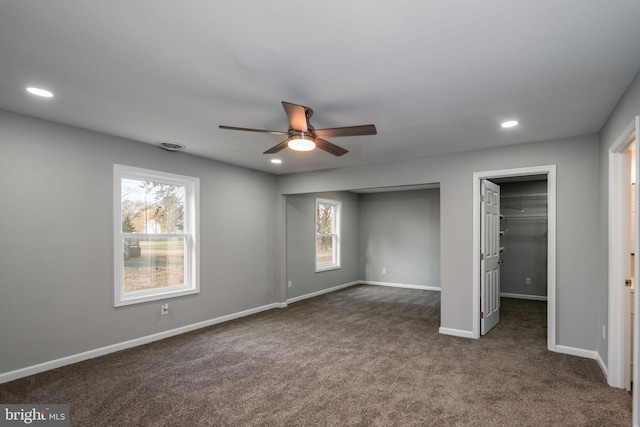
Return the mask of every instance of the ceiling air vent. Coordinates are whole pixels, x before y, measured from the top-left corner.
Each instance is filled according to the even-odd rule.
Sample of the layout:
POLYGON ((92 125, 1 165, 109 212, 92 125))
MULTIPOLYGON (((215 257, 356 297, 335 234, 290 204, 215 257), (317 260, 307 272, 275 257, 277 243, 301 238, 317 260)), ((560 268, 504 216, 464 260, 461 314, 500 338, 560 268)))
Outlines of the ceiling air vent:
POLYGON ((162 148, 169 151, 179 151, 185 148, 185 146, 180 144, 166 142, 162 142, 158 145, 162 148))

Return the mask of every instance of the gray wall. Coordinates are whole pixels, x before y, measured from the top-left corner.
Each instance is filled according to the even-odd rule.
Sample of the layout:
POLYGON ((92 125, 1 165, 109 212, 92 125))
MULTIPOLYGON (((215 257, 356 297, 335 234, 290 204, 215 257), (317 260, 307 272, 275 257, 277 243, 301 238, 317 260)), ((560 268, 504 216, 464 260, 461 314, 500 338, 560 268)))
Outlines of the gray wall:
POLYGON ((365 194, 360 195, 360 278, 367 281, 410 285, 440 287, 440 189, 429 189, 365 194), (382 273, 383 267, 387 272, 382 273))
MULTIPOLYGON (((636 78, 599 134, 476 151, 391 162, 375 167, 366 166, 277 177, 179 153, 169 153, 144 144, 0 111, 0 192, 4 209, 0 209, 2 244, 0 251, 0 341, 2 345, 0 373, 279 301, 286 295, 285 246, 287 207, 282 195, 440 182, 441 214, 440 262, 442 327, 469 331, 472 327, 472 262, 472 172, 557 164, 557 344, 596 351, 607 362, 607 343, 600 335, 601 325, 607 324, 607 249, 608 149, 640 110, 640 77, 636 78), (113 162, 201 177, 201 294, 171 300, 171 315, 159 317, 159 303, 113 308, 112 175, 113 162), (574 248, 600 248, 593 251, 578 251, 574 248)), ((335 281, 342 283, 350 281, 351 277, 335 281)))
POLYGON ((149 145, 0 111, 0 198, 2 205, 0 216, 2 243, 0 247, 0 373, 13 370, 272 303, 277 301, 274 247, 277 200, 275 177, 181 153, 171 153, 149 145), (170 300, 170 315, 160 317, 160 302, 113 308, 113 163, 122 164, 200 177, 201 294, 170 300))
MULTIPOLYGON (((600 243, 599 250, 597 301, 597 322, 599 330, 608 323, 608 195, 609 175, 608 161, 610 148, 623 133, 629 124, 633 122, 636 116, 640 115, 640 74, 638 74, 610 116, 600 132, 600 183, 599 187, 600 197, 600 218, 598 233, 600 243)), ((604 362, 608 364, 608 342, 596 331, 598 343, 597 352, 604 362)))
POLYGON ((543 215, 548 213, 546 196, 542 197, 528 198, 527 195, 547 193, 547 180, 544 181, 533 181, 504 183, 500 183, 501 197, 501 213, 504 217, 501 228, 507 231, 501 236, 500 245, 506 249, 501 254, 502 263, 500 269, 500 284, 502 293, 547 297, 547 249, 548 223, 546 218, 526 217, 530 215, 543 215), (530 284, 526 284, 526 278, 530 278, 530 284))
POLYGON ((289 299, 320 291, 359 280, 358 238, 359 206, 358 195, 350 192, 325 193, 293 195, 287 196, 286 215, 286 280, 292 282, 292 287, 286 289, 286 297, 289 299), (337 269, 315 272, 315 201, 316 197, 340 201, 342 202, 341 213, 341 268, 337 269))
MULTIPOLYGON (((600 260, 597 251, 576 251, 575 248, 597 248, 601 241, 595 232, 599 222, 598 186, 599 148, 597 135, 586 136, 516 145, 498 148, 390 162, 376 166, 353 167, 282 176, 278 178, 280 194, 290 194, 440 182, 441 232, 441 327, 470 332, 473 328, 472 307, 479 302, 472 299, 472 283, 474 272, 472 266, 473 247, 472 242, 472 193, 474 172, 548 165, 555 164, 557 168, 557 344, 588 350, 597 349, 596 316, 600 260)), ((278 220, 284 223, 285 219, 281 214, 278 220)))

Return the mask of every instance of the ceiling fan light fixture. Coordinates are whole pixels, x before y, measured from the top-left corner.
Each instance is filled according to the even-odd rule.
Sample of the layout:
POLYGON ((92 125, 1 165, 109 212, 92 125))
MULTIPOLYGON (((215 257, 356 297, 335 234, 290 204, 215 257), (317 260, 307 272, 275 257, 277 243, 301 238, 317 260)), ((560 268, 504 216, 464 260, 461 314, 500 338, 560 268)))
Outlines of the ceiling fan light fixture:
POLYGON ((316 144, 312 137, 308 136, 301 132, 300 134, 295 136, 291 138, 287 144, 289 148, 295 151, 310 151, 316 148, 316 144))

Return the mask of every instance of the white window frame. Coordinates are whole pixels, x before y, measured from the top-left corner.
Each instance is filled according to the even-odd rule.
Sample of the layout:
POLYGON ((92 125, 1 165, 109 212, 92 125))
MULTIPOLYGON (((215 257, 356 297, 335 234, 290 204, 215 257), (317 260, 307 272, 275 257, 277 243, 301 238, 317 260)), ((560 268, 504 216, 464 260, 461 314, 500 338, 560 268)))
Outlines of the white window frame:
MULTIPOLYGON (((114 307, 123 306, 200 293, 199 268, 200 261, 199 240, 199 178, 140 168, 115 164, 114 171, 114 307), (123 178, 150 181, 173 185, 179 185, 185 187, 184 228, 183 233, 177 234, 153 234, 152 237, 185 237, 185 253, 184 264, 185 278, 184 285, 133 292, 124 293, 124 274, 123 239, 133 234, 122 232, 121 183, 123 178)), ((144 236, 145 232, 135 234, 144 236)))
POLYGON ((341 231, 341 206, 343 204, 339 201, 328 199, 316 198, 314 206, 314 235, 315 271, 318 272, 339 269, 341 268, 341 249, 340 251, 341 241, 340 237, 341 231), (330 205, 334 207, 335 213, 334 233, 317 233, 317 208, 319 204, 330 205), (333 264, 325 266, 318 266, 317 259, 317 241, 318 237, 324 237, 329 236, 333 238, 333 257, 335 261, 333 264))

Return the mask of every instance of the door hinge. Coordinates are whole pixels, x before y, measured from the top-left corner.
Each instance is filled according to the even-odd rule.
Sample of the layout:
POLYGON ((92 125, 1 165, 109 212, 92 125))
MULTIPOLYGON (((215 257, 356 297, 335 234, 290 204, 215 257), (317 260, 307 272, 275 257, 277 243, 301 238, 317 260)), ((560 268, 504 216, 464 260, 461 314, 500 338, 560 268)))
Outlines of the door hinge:
POLYGON ((481 195, 480 198, 480 202, 483 203, 484 201, 485 196, 483 195, 481 195))
POLYGON ((481 311, 480 316, 481 320, 482 319, 484 318, 484 314, 483 311, 481 311))
POLYGON ((484 255, 482 252, 480 255, 480 260, 483 261, 484 259, 484 255))
POLYGON ((632 280, 629 279, 625 280, 625 285, 626 287, 630 287, 631 285, 631 281, 632 280))

